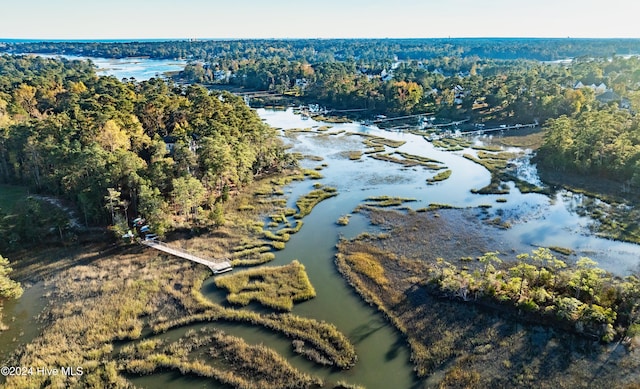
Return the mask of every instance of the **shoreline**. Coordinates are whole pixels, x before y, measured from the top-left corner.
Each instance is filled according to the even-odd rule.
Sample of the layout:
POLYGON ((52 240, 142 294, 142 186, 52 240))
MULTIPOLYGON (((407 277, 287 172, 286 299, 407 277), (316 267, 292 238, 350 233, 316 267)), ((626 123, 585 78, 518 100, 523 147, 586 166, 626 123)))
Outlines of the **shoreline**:
MULTIPOLYGON (((436 297, 419 286, 423 281, 421 275, 427 262, 435 261, 439 253, 433 249, 441 243, 437 239, 421 247, 428 257, 424 262, 411 255, 405 256, 397 250, 402 241, 407 242, 414 239, 394 234, 398 229, 409 230, 419 218, 426 220, 429 216, 422 213, 412 215, 392 216, 382 224, 391 226, 397 230, 379 238, 370 236, 361 241, 357 238, 340 241, 336 263, 341 274, 364 300, 373 305, 403 334, 412 351, 412 361, 419 376, 428 376, 432 385, 461 384, 476 387, 499 387, 510 386, 544 388, 590 385, 596 382, 604 384, 614 379, 618 382, 633 382, 635 371, 640 365, 640 360, 632 354, 618 350, 620 342, 610 345, 599 345, 586 338, 538 324, 535 319, 521 320, 511 313, 475 304, 436 297), (373 274, 362 273, 348 263, 348 256, 361 251, 368 252, 383 269, 373 274), (606 373, 591 378, 588 373, 602 367, 604 363, 611 364, 606 373), (530 370, 530 366, 549 365, 547 370, 530 370), (562 360, 572 361, 568 366, 562 360)), ((439 218, 431 218, 429 223, 433 231, 446 230, 461 210, 442 210, 439 218)), ((382 214, 394 211, 372 211, 382 214)), ((475 263, 467 263, 472 270, 475 263)), ((442 247, 440 252, 451 251, 442 247)), ((384 218, 377 214, 376 219, 384 218)))
MULTIPOLYGON (((288 313, 271 313, 229 308, 213 303, 203 296, 201 289, 204 279, 211 277, 210 271, 199 265, 133 246, 117 246, 113 252, 103 245, 95 245, 90 249, 80 245, 41 251, 20 269, 21 277, 45 279, 47 302, 39 315, 41 326, 34 338, 13 352, 9 362, 17 366, 35 366, 36 361, 48 361, 56 365, 83 366, 86 375, 75 377, 58 377, 54 382, 80 386, 87 377, 111 370, 114 374, 102 375, 103 383, 120 386, 125 384, 124 372, 143 372, 135 366, 184 367, 197 375, 204 371, 227 383, 250 382, 252 378, 247 366, 237 370, 231 369, 229 374, 200 369, 186 356, 166 364, 159 355, 149 360, 136 357, 130 360, 112 352, 115 344, 127 344, 136 349, 145 342, 144 332, 150 329, 157 333, 194 322, 221 321, 262 327, 293 342, 297 353, 321 366, 329 364, 340 370, 348 369, 356 362, 357 356, 351 342, 332 324, 288 313), (49 257, 60 258, 53 263, 43 260, 49 257), (64 348, 55 339, 65 338, 64 348)), ((238 210, 243 202, 253 198, 254 193, 281 193, 272 189, 274 180, 286 182, 302 174, 269 177, 255 184, 250 192, 237 195, 227 205, 233 212, 227 216, 234 221, 223 228, 185 240, 180 238, 172 244, 187 244, 195 252, 227 251, 244 238, 257 238, 250 225, 281 208, 279 201, 266 201, 249 212, 238 210), (265 192, 264 184, 270 189, 265 192)), ((287 364, 285 360, 269 357, 275 364, 271 368, 281 369, 283 376, 274 381, 284 383, 290 377, 302 377, 315 388, 320 381, 315 374, 305 375, 287 364)), ((9 388, 35 384, 48 377, 9 377, 5 385, 9 388)), ((246 347, 243 340, 233 340, 239 349, 246 347)), ((233 274, 240 275, 244 270, 238 270, 233 274)), ((295 388, 295 378, 289 384, 295 388)), ((174 349, 168 346, 166 353, 174 349)))

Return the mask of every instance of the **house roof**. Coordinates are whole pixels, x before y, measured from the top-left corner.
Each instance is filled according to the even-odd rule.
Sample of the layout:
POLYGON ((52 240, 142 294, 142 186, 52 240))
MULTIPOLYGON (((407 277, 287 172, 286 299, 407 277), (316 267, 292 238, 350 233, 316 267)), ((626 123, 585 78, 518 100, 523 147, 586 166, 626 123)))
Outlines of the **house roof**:
POLYGON ((609 90, 597 96, 596 99, 601 102, 606 103, 613 101, 620 100, 620 96, 614 92, 610 90, 609 90))

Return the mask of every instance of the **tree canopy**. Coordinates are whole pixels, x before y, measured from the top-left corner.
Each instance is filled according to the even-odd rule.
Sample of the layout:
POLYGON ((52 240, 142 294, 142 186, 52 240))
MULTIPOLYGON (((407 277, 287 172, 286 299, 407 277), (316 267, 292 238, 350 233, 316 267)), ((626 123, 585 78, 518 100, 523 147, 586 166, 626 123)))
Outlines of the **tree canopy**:
POLYGON ((77 205, 85 224, 122 223, 140 213, 166 228, 171 212, 176 214, 217 202, 223 187, 240 188, 250 182, 256 175, 280 169, 293 161, 285 152, 273 129, 264 124, 242 99, 225 92, 210 92, 200 86, 178 87, 169 81, 154 79, 140 83, 122 82, 112 77, 97 77, 90 61, 68 61, 29 56, 0 56, 0 182, 29 186, 35 192, 58 196, 77 205), (198 195, 188 200, 194 204, 185 204, 183 183, 192 189, 199 184, 198 195))

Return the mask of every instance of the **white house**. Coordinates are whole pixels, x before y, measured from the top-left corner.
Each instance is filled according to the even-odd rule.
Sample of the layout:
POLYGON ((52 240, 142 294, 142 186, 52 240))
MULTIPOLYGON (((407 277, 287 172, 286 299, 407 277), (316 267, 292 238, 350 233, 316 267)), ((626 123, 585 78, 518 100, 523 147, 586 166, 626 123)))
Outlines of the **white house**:
POLYGON ((295 86, 298 87, 303 90, 308 86, 308 80, 305 79, 307 78, 300 78, 295 80, 295 86))
POLYGON ((590 85, 586 86, 581 82, 579 81, 574 85, 574 89, 581 89, 587 87, 593 90, 596 95, 602 94, 608 91, 606 84, 602 83, 601 82, 598 86, 594 83, 590 85))
POLYGON ((381 76, 381 80, 386 82, 387 81, 391 80, 393 77, 393 73, 391 72, 387 72, 385 68, 381 73, 380 76, 381 76))
POLYGON ((231 71, 227 70, 215 70, 214 73, 214 79, 217 81, 223 81, 228 82, 231 75, 231 71))
POLYGON ((594 88, 593 88, 596 94, 601 94, 607 92, 607 86, 603 83, 602 83, 597 86, 594 85, 594 88))

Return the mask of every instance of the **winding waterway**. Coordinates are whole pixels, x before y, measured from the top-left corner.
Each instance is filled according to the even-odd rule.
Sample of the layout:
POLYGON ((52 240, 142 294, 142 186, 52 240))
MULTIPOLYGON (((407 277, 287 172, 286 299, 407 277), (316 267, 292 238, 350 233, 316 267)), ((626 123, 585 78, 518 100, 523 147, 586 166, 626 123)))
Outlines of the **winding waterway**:
MULTIPOLYGON (((638 268, 640 246, 596 237, 589 232, 590 218, 578 215, 576 208, 589 199, 563 190, 553 196, 532 193, 523 195, 512 185, 509 195, 481 195, 472 193, 470 189, 478 189, 490 183, 490 174, 486 169, 463 157, 463 153, 476 153, 471 149, 453 152, 439 150, 420 136, 406 133, 384 131, 374 127, 349 123, 333 125, 326 133, 302 132, 283 138, 293 152, 324 157, 322 161, 302 160, 303 167, 314 169, 324 163, 320 183, 337 188, 339 195, 322 202, 306 217, 301 231, 292 236, 285 249, 276 253, 276 259, 266 266, 288 264, 295 258, 305 265, 310 280, 317 292, 317 297, 294 307, 293 314, 332 322, 355 344, 359 360, 355 367, 347 371, 319 367, 292 352, 290 341, 267 330, 241 325, 213 323, 199 324, 174 330, 159 336, 177 338, 189 329, 212 325, 255 344, 263 343, 279 352, 298 368, 332 382, 341 380, 371 388, 403 388, 422 387, 413 374, 408 348, 401 335, 373 308, 364 303, 338 273, 334 264, 335 246, 341 236, 350 237, 374 228, 359 214, 354 213, 348 226, 340 227, 335 223, 339 217, 350 213, 368 197, 388 195, 415 199, 409 206, 414 209, 425 207, 432 203, 444 203, 460 207, 492 206, 488 212, 509 221, 513 227, 505 230, 495 229, 495 239, 518 252, 527 252, 536 246, 557 246, 575 250, 576 256, 588 256, 599 262, 601 267, 618 274, 625 274, 638 268), (453 171, 450 179, 429 186, 425 180, 436 174, 421 167, 408 167, 363 156, 360 160, 349 160, 348 151, 364 150, 363 139, 349 133, 363 133, 407 142, 396 150, 437 160, 453 171)), ((26 310, 27 300, 6 306, 5 313, 15 321, 22 334, 0 333, 0 345, 14 345, 9 336, 26 341, 38 330, 32 316, 37 313, 26 310)), ((171 372, 142 377, 130 377, 135 385, 143 387, 219 387, 209 380, 180 377, 179 373, 171 372)), ((283 110, 258 109, 258 114, 267 124, 280 129, 321 127, 328 124, 300 118, 292 109, 283 110)), ((285 189, 290 207, 295 208, 296 198, 312 190, 315 180, 290 184, 285 189)), ((136 63, 122 63, 123 72, 113 74, 120 78, 146 79, 141 69, 149 60, 136 63)), ((526 157, 518 162, 521 177, 533 183, 540 179, 526 157)), ((203 287, 203 294, 215 301, 221 301, 224 297, 209 278, 203 287)), ((42 288, 37 286, 28 290, 26 297, 37 298, 42 288)), ((100 67, 108 66, 93 59, 100 67)))
MULTIPOLYGON (((494 240, 516 252, 528 252, 537 246, 557 246, 576 250, 576 256, 589 256, 598 261, 603 268, 618 274, 625 274, 637 267, 640 246, 598 238, 589 233, 590 219, 579 215, 575 210, 587 198, 562 191, 553 196, 532 193, 522 194, 512 184, 510 195, 478 195, 470 191, 488 185, 491 176, 487 170, 463 157, 463 153, 474 153, 473 148, 455 152, 441 151, 418 135, 385 131, 355 123, 333 125, 327 132, 301 132, 284 137, 293 152, 323 157, 323 161, 302 160, 303 167, 312 169, 325 164, 321 172, 324 177, 318 182, 337 188, 339 196, 321 202, 304 221, 304 226, 268 266, 288 264, 295 258, 304 264, 318 297, 295 306, 293 313, 334 323, 355 345, 360 360, 354 368, 345 372, 320 368, 293 354, 287 341, 264 331, 236 325, 224 325, 226 332, 245 338, 249 343, 263 343, 279 351, 296 367, 332 382, 342 380, 372 388, 401 388, 422 387, 422 383, 416 381, 409 359, 409 351, 400 334, 387 323, 375 309, 364 304, 337 272, 334 264, 335 246, 340 236, 351 237, 372 228, 359 214, 354 214, 347 228, 335 224, 340 216, 352 213, 356 207, 369 197, 385 195, 417 199, 407 204, 415 210, 431 203, 444 203, 460 207, 491 205, 490 215, 499 215, 513 225, 509 230, 494 229, 494 240), (364 150, 361 137, 349 133, 363 133, 407 142, 397 150, 438 160, 454 172, 450 178, 435 185, 427 185, 426 179, 436 174, 421 167, 407 167, 366 157, 356 161, 350 160, 347 155, 349 151, 364 150)), ((315 129, 328 124, 303 119, 291 110, 272 110, 259 109, 258 114, 271 126, 282 129, 315 129)), ((305 181, 287 186, 288 206, 295 208, 295 200, 313 189, 314 181, 305 181)), ((534 183, 539 180, 534 166, 530 165, 526 157, 519 161, 518 171, 522 178, 534 183)), ((150 387, 175 380, 175 373, 162 376, 144 377, 133 382, 150 387)), ((225 296, 209 280, 203 288, 204 295, 221 303, 225 296)))
MULTIPOLYGON (((538 246, 557 246, 574 250, 577 256, 588 256, 597 261, 602 268, 617 274, 626 274, 637 269, 640 256, 640 246, 593 236, 588 227, 595 221, 577 212, 581 206, 594 200, 583 195, 562 190, 551 196, 534 193, 523 194, 510 182, 510 194, 492 195, 473 194, 470 190, 482 188, 490 182, 490 174, 485 168, 463 157, 463 153, 476 154, 471 148, 453 152, 439 150, 421 136, 407 133, 386 131, 354 123, 333 125, 329 132, 347 131, 342 134, 333 136, 314 133, 299 133, 286 141, 292 144, 292 151, 325 157, 323 162, 302 162, 306 167, 313 168, 324 162, 328 165, 322 172, 325 178, 320 182, 337 188, 340 195, 329 202, 335 205, 330 209, 337 215, 350 213, 357 204, 370 196, 386 195, 413 198, 418 201, 408 204, 414 209, 425 207, 432 203, 443 203, 459 207, 473 207, 491 204, 490 215, 498 215, 512 225, 510 229, 494 231, 496 237, 515 250, 528 251, 538 246), (391 163, 364 157, 356 162, 345 157, 345 151, 362 149, 360 136, 349 136, 349 132, 368 134, 407 142, 395 150, 438 160, 453 171, 450 178, 435 185, 428 185, 425 180, 435 174, 419 167, 408 168, 391 163)), ((269 124, 277 128, 305 128, 322 126, 328 124, 302 119, 291 110, 279 111, 259 109, 258 114, 269 124)), ((536 170, 527 156, 518 159, 518 176, 532 183, 541 183, 536 170)), ((308 189, 311 184, 297 184, 291 187, 293 200, 308 189)), ((314 229, 317 227, 304 225, 303 229, 314 229)), ((341 231, 338 227, 334 227, 335 235, 341 231)), ((510 149, 506 151, 523 151, 518 149, 510 149)), ((477 138, 475 142, 482 142, 482 138, 477 138)))
MULTIPOLYGON (((363 304, 337 272, 334 265, 335 246, 340 236, 352 237, 371 227, 356 213, 347 228, 336 225, 338 217, 350 213, 368 197, 385 195, 417 199, 410 206, 415 209, 434 203, 445 203, 461 207, 473 207, 486 204, 492 205, 490 212, 509 220, 513 226, 507 230, 495 229, 495 239, 516 251, 527 252, 537 245, 566 247, 575 250, 578 255, 589 255, 609 271, 623 275, 638 265, 640 246, 595 237, 588 233, 587 225, 592 222, 573 211, 585 198, 563 191, 552 197, 536 193, 522 194, 513 185, 509 195, 480 195, 471 193, 471 189, 483 187, 489 183, 490 175, 487 170, 463 157, 463 153, 475 153, 471 148, 456 152, 441 151, 418 135, 385 131, 355 123, 333 125, 326 133, 301 132, 284 139, 292 146, 292 152, 324 157, 323 161, 303 160, 303 166, 312 169, 324 163, 322 184, 337 187, 339 195, 320 203, 306 219, 300 233, 292 236, 285 249, 278 253, 273 265, 287 264, 295 258, 304 263, 318 297, 295 307, 294 313, 332 322, 354 342, 360 359, 356 367, 347 373, 325 372, 324 379, 341 379, 371 388, 384 387, 408 388, 417 385, 409 361, 409 352, 399 333, 393 329, 370 307, 363 304), (411 168, 366 157, 354 162, 347 157, 348 151, 363 150, 362 138, 349 133, 363 133, 407 142, 396 150, 438 160, 454 172, 450 178, 435 185, 428 185, 426 179, 436 174, 420 167, 411 168), (497 198, 506 199, 506 203, 496 202, 497 198)), ((282 129, 320 127, 328 124, 303 119, 291 110, 261 110, 257 113, 271 126, 282 129)), ((312 189, 313 181, 293 184, 288 187, 289 206, 295 208, 295 200, 312 189)), ((539 180, 535 168, 526 157, 520 161, 518 170, 522 178, 534 183, 539 180)), ((216 298, 214 286, 205 289, 212 298, 216 298)))

